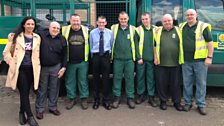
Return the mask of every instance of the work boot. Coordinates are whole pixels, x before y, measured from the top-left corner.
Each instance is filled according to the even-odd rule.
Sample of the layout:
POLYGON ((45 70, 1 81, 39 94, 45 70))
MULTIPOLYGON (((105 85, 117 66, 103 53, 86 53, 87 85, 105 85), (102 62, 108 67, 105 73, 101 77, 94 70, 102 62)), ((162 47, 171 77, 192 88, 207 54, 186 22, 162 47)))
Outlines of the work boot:
POLYGON ((66 109, 68 110, 72 109, 75 104, 76 104, 76 100, 74 99, 69 99, 66 104, 66 109))
POLYGON ((190 111, 191 107, 192 109, 192 105, 185 104, 184 108, 183 106, 183 111, 187 112, 190 111))
POLYGON ((153 107, 157 107, 157 103, 155 101, 154 97, 150 96, 149 95, 148 103, 153 107))
POLYGON ((127 100, 127 104, 130 109, 134 109, 135 107, 134 99, 132 98, 128 98, 127 100))
POLYGON ((199 113, 202 115, 207 115, 207 113, 204 107, 199 107, 197 108, 199 113))
POLYGON ((81 108, 84 110, 88 109, 88 105, 87 98, 82 98, 81 101, 81 108))
POLYGON ((115 96, 113 100, 112 107, 115 109, 119 107, 120 101, 120 97, 116 96, 115 96))
POLYGON ((142 104, 140 103, 144 102, 145 98, 144 100, 144 95, 142 94, 143 95, 138 95, 136 102, 136 104, 142 104))

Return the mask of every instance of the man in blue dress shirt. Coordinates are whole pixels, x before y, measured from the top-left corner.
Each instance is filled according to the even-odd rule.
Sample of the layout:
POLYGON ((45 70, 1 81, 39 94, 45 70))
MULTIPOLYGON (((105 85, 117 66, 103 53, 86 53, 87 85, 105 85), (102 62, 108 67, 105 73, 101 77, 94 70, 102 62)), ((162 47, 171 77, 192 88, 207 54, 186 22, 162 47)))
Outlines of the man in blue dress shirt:
POLYGON ((103 16, 99 16, 98 19, 97 23, 98 27, 91 31, 90 34, 90 50, 92 55, 93 73, 94 96, 94 100, 93 109, 97 109, 99 108, 100 100, 100 74, 102 74, 102 93, 103 99, 102 97, 103 103, 103 105, 106 110, 111 110, 112 107, 111 106, 108 97, 110 92, 111 86, 109 81, 110 67, 110 56, 112 47, 113 39, 113 32, 105 27, 107 24, 106 18, 103 16))

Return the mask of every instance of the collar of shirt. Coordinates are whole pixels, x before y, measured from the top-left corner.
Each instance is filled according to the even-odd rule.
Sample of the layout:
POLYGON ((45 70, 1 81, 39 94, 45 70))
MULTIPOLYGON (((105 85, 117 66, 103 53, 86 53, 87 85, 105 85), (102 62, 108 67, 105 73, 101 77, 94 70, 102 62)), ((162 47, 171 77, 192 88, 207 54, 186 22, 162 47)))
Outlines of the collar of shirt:
POLYGON ((122 28, 120 24, 119 25, 119 29, 126 30, 129 28, 129 24, 128 23, 125 29, 122 28))
POLYGON ((151 30, 152 30, 152 25, 150 25, 150 29, 148 29, 143 25, 142 24, 143 29, 148 31, 151 30))
MULTIPOLYGON (((99 28, 98 27, 97 30, 100 35, 101 30, 99 28)), ((105 33, 105 29, 104 27, 103 33, 105 33)))
POLYGON ((187 26, 191 28, 193 27, 196 27, 198 24, 198 20, 195 24, 190 27, 187 23, 187 26))
MULTIPOLYGON (((51 36, 49 30, 46 35, 47 37, 51 37, 52 38, 52 36, 51 36)), ((55 36, 55 38, 59 38, 59 34, 55 36)))
MULTIPOLYGON (((169 31, 167 30, 166 30, 163 26, 162 31, 169 31)), ((170 31, 174 29, 174 26, 169 30, 170 31)))

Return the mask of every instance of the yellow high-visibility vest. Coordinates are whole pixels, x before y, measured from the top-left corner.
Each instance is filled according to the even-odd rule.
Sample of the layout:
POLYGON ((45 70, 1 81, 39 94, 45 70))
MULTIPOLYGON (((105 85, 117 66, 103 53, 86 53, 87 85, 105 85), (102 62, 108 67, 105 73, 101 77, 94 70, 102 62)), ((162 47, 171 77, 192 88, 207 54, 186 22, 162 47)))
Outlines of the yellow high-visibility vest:
MULTIPOLYGON (((142 26, 142 25, 138 27, 137 26, 136 31, 140 37, 139 44, 139 50, 140 58, 142 59, 143 54, 143 50, 144 46, 143 48, 144 44, 144 30, 142 26)), ((154 43, 155 29, 156 28, 152 28, 153 34, 153 43, 154 43)))
MULTIPOLYGON (((194 59, 197 59, 206 58, 208 54, 208 44, 205 40, 203 36, 203 33, 204 29, 208 27, 211 32, 212 26, 210 24, 199 21, 198 20, 198 24, 195 32, 195 48, 194 59)), ((183 22, 185 23, 182 23, 178 26, 180 26, 181 33, 182 32, 184 27, 187 23, 188 22, 183 22)))
MULTIPOLYGON (((158 64, 160 64, 160 43, 161 35, 163 27, 158 27, 158 29, 157 27, 155 31, 156 37, 155 41, 156 39, 156 55, 158 60, 158 64)), ((178 63, 181 64, 185 63, 184 62, 183 48, 182 37, 181 33, 178 27, 174 26, 176 27, 174 27, 177 32, 177 34, 179 38, 179 59, 178 63)))
MULTIPOLYGON (((135 27, 131 25, 129 25, 130 37, 132 52, 132 57, 134 62, 136 60, 135 53, 135 45, 134 41, 135 27)), ((115 24, 111 26, 111 30, 113 31, 114 35, 114 40, 112 48, 112 52, 111 57, 113 59, 114 48, 116 39, 116 34, 117 36, 119 24, 115 24)))
MULTIPOLYGON (((89 39, 88 30, 90 30, 86 27, 82 25, 81 26, 85 41, 84 54, 85 52, 85 61, 88 61, 89 52, 89 48, 88 37, 89 39)), ((71 25, 66 26, 62 27, 62 35, 66 38, 67 42, 67 44, 69 47, 68 40, 69 34, 71 27, 71 25)), ((69 49, 68 47, 67 57, 68 61, 69 59, 69 49)))

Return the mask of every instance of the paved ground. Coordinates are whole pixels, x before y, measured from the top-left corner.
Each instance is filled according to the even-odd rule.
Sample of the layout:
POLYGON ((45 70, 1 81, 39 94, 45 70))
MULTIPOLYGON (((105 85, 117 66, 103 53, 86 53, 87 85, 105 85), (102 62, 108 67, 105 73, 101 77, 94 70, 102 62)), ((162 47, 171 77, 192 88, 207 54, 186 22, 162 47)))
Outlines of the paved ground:
MULTIPOLYGON (((51 114, 46 111, 43 120, 38 120, 39 126, 224 126, 224 94, 220 88, 216 88, 212 90, 214 91, 209 91, 207 97, 207 106, 208 116, 203 116, 199 115, 196 109, 195 104, 193 108, 190 112, 179 112, 174 109, 171 102, 169 102, 169 106, 167 111, 162 111, 158 108, 153 108, 147 104, 147 102, 136 106, 136 109, 132 110, 128 109, 126 102, 124 97, 121 105, 118 109, 114 109, 110 111, 106 111, 102 106, 98 110, 94 110, 91 108, 92 102, 92 97, 89 101, 89 109, 85 110, 81 110, 79 102, 72 110, 69 111, 64 108, 65 104, 65 98, 60 96, 59 103, 59 107, 58 107, 62 114, 57 117, 51 114)), ((19 96, 17 91, 12 91, 4 87, 5 76, 0 76, 0 126, 18 126, 19 96)), ((33 110, 34 110, 35 93, 30 96, 33 110)))

